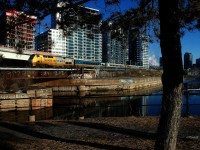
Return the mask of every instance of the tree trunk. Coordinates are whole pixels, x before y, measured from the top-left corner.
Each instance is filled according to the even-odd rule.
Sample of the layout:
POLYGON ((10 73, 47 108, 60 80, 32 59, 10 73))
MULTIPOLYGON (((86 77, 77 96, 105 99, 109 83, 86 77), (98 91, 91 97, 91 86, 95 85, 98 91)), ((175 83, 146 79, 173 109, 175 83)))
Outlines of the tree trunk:
POLYGON ((180 36, 180 31, 178 9, 178 4, 179 0, 159 0, 159 6, 160 28, 160 43, 162 55, 163 63, 163 73, 162 78, 163 90, 162 107, 158 129, 156 142, 154 148, 157 150, 172 150, 176 149, 176 145, 179 125, 180 115, 181 115, 182 97, 183 70, 182 59, 181 49, 180 36))

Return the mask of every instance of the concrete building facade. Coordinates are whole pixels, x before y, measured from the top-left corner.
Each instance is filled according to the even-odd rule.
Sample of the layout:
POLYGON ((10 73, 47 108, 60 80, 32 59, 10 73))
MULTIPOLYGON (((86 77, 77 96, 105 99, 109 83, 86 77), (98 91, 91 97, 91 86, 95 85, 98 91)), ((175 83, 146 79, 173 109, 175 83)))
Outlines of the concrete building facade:
POLYGON ((112 38, 110 33, 107 33, 103 34, 103 62, 111 63, 115 63, 127 65, 128 64, 132 65, 141 66, 144 68, 149 68, 149 57, 148 53, 149 49, 148 45, 149 43, 149 38, 148 36, 140 35, 135 39, 130 35, 123 39, 124 40, 119 40, 112 38))
POLYGON ((130 54, 129 57, 130 61, 132 65, 141 66, 145 68, 149 68, 149 53, 148 55, 149 49, 149 37, 145 35, 139 34, 141 35, 138 35, 136 39, 134 39, 130 38, 129 49, 130 54))
POLYGON ((149 54, 148 56, 149 49, 149 45, 148 47, 149 41, 149 37, 144 35, 139 35, 135 40, 131 35, 131 34, 122 40, 119 40, 112 38, 110 33, 104 33, 103 36, 103 62, 112 63, 122 64, 127 65, 132 65, 141 66, 144 68, 149 68, 149 54))
POLYGON ((66 51, 67 52, 66 42, 66 38, 63 34, 63 31, 60 29, 49 29, 43 33, 37 36, 36 35, 35 42, 35 46, 37 51, 49 52, 50 53, 58 55, 65 57, 67 57, 66 51))
POLYGON ((102 57, 103 62, 107 63, 122 64, 126 65, 129 60, 129 53, 128 42, 128 38, 124 38, 123 40, 119 40, 111 38, 111 33, 103 33, 103 43, 102 41, 103 49, 103 59, 102 57))
POLYGON ((27 15, 22 12, 18 12, 13 10, 14 11, 8 11, 3 13, 0 17, 1 22, 0 27, 1 30, 0 35, 0 44, 4 45, 7 47, 12 48, 16 48, 20 47, 22 51, 23 50, 34 50, 34 31, 36 23, 36 19, 38 19, 34 16, 31 16, 27 15))
MULTIPOLYGON (((36 46, 37 50, 46 51, 56 54, 60 54, 64 57, 92 61, 101 62, 102 60, 102 35, 100 32, 100 25, 102 24, 96 25, 90 25, 84 24, 84 26, 79 26, 79 24, 75 30, 73 27, 67 27, 66 31, 67 30, 70 34, 65 36, 63 31, 57 23, 57 20, 61 20, 62 18, 62 14, 60 13, 55 13, 57 14, 52 14, 51 19, 51 29, 40 35, 36 37, 36 46), (47 41, 43 40, 42 40, 41 36, 47 41), (42 45, 47 45, 45 46, 42 45)), ((82 8, 88 13, 96 14, 100 12, 99 11, 94 9, 83 7, 82 8)), ((66 9, 67 13, 69 13, 74 10, 70 9, 71 10, 67 10, 66 9)), ((75 16, 73 16, 77 19, 79 18, 75 16)))

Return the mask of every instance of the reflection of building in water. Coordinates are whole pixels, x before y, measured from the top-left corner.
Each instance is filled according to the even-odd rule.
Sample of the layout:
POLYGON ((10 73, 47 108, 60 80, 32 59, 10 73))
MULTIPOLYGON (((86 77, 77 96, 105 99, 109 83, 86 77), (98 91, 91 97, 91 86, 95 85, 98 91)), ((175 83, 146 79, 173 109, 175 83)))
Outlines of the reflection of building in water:
POLYGON ((141 107, 141 113, 140 111, 141 115, 142 116, 146 116, 148 111, 148 107, 147 104, 148 106, 147 99, 148 101, 148 96, 142 96, 141 104, 140 109, 141 107))
POLYGON ((146 96, 131 96, 130 99, 130 103, 128 109, 128 111, 129 115, 138 116, 146 116, 147 112, 147 101, 148 97, 146 96))
POLYGON ((63 106, 57 110, 55 110, 58 118, 76 118, 80 113, 80 108, 82 108, 81 114, 85 116, 86 117, 92 118, 97 117, 115 117, 136 116, 145 116, 147 113, 147 101, 148 97, 146 96, 108 96, 104 97, 98 96, 100 97, 85 97, 81 98, 81 103, 79 98, 77 97, 72 97, 69 99, 65 99, 65 101, 57 99, 54 99, 54 106, 63 106), (68 109, 64 109, 67 107, 68 109))
POLYGON ((76 96, 64 97, 65 100, 58 98, 54 98, 54 111, 56 115, 56 116, 53 117, 60 118, 75 118, 79 116, 80 114, 86 118, 103 117, 116 117, 137 116, 146 116, 148 112, 147 110, 148 108, 147 102, 148 98, 148 96, 139 96, 135 95, 129 96, 124 96, 108 95, 104 96, 100 95, 101 96, 89 96, 81 97, 81 98, 76 96))
POLYGON ((117 117, 134 116, 146 116, 147 112, 147 101, 148 97, 146 96, 128 96, 124 97, 112 97, 116 100, 102 103, 98 103, 98 107, 95 108, 96 112, 93 112, 93 114, 87 114, 88 116, 93 117, 117 117))

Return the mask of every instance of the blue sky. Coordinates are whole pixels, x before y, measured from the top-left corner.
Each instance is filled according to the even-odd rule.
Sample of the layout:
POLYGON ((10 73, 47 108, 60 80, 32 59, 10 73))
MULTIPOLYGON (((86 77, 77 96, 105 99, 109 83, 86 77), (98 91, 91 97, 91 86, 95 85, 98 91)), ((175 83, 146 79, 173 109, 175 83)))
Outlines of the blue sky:
MULTIPOLYGON (((197 58, 200 58, 200 31, 196 30, 195 30, 191 32, 186 32, 186 34, 181 38, 182 50, 182 54, 183 56, 185 52, 189 52, 193 54, 193 63, 195 63, 197 58)), ((117 10, 125 11, 134 6, 134 2, 131 0, 123 0, 121 4, 118 6, 114 6, 107 8, 105 7, 104 2, 103 0, 94 0, 86 4, 86 6, 96 9, 100 10, 101 13, 103 13, 104 17, 105 18, 109 16, 112 11, 117 10)), ((157 60, 159 60, 159 57, 161 57, 161 55, 159 43, 155 42, 149 45, 149 56, 156 55, 157 60)))
MULTIPOLYGON (((199 58, 200 58, 200 31, 198 30, 193 30, 195 31, 187 32, 186 32, 184 36, 181 38, 182 50, 182 56, 184 56, 184 53, 189 52, 193 54, 193 63, 196 63, 196 59, 199 58)), ((160 47, 159 43, 155 42, 149 45, 149 51, 150 49, 149 54, 150 56, 154 54, 156 55, 156 59, 157 58, 161 57, 160 47)))

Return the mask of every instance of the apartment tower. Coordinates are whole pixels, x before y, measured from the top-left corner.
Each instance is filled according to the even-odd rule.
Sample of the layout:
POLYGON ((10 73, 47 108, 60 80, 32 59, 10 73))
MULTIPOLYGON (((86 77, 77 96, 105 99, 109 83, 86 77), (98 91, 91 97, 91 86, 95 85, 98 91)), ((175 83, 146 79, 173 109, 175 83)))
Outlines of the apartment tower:
POLYGON ((132 38, 132 36, 129 36, 129 54, 130 52, 129 58, 132 65, 141 66, 144 68, 149 68, 149 54, 148 56, 149 48, 149 36, 143 35, 144 34, 139 34, 136 38, 132 38))
POLYGON ((2 13, 2 15, 0 17, 1 22, 0 27, 1 30, 0 35, 0 44, 4 45, 7 47, 12 48, 16 48, 20 47, 22 51, 23 50, 33 50, 34 48, 34 30, 37 18, 35 16, 31 16, 27 15, 22 12, 18 12, 13 10, 14 11, 9 11, 2 13))
POLYGON ((116 38, 112 38, 111 33, 104 33, 103 36, 103 62, 110 63, 120 64, 129 65, 127 64, 133 65, 140 66, 144 68, 149 68, 149 57, 148 52, 149 46, 148 48, 149 41, 149 37, 141 34, 136 37, 138 38, 132 38, 134 37, 130 34, 125 37, 124 38, 119 40, 116 38))
POLYGON ((128 42, 128 38, 124 38, 120 40, 116 39, 117 38, 112 38, 111 33, 109 32, 105 33, 103 33, 103 44, 102 42, 103 48, 103 56, 102 61, 106 63, 122 64, 126 65, 129 60, 129 53, 128 42))
MULTIPOLYGON (((62 20, 63 14, 61 13, 51 14, 51 29, 40 35, 36 37, 36 44, 37 50, 46 51, 50 52, 54 54, 59 54, 65 57, 84 60, 100 62, 102 61, 102 36, 100 32, 100 22, 99 25, 91 25, 85 24, 82 26, 78 25, 76 29, 73 28, 73 26, 70 26, 66 29, 69 33, 69 35, 65 35, 59 24, 56 22, 62 20)), ((86 7, 80 6, 80 9, 83 9, 85 13, 96 14, 100 13, 99 12, 98 10, 86 7)), ((73 11, 75 11, 71 8, 62 13, 67 13, 71 15, 74 15, 73 11)), ((79 19, 78 16, 74 16, 75 19, 79 19)), ((57 6, 60 7, 62 6, 57 6)))

